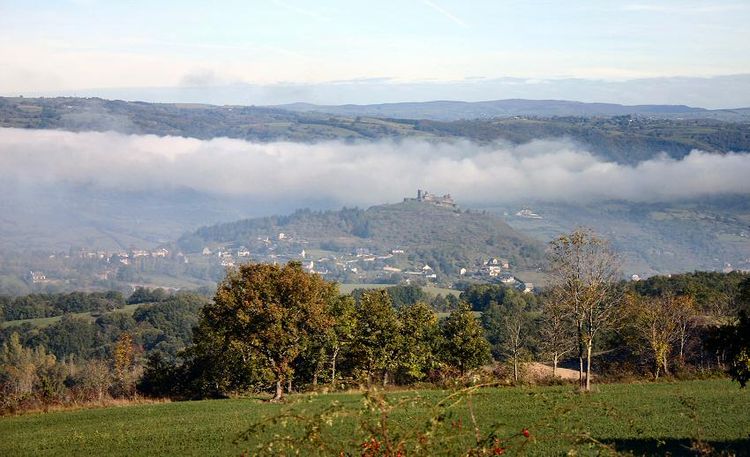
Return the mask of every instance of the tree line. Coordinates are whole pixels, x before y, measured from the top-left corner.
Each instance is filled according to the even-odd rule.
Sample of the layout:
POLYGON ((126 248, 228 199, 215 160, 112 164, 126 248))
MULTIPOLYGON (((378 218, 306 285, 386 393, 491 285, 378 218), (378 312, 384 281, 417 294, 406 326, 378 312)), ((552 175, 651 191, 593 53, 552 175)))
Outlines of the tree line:
POLYGON ((264 264, 243 265, 229 273, 219 286, 214 300, 202 308, 191 346, 174 363, 167 363, 159 354, 150 357, 141 386, 144 391, 156 395, 189 396, 223 396, 235 391, 271 388, 276 400, 295 388, 326 384, 334 388, 353 383, 365 385, 397 383, 406 384, 432 379, 451 371, 461 374, 490 362, 490 348, 480 323, 467 305, 462 305, 441 322, 430 305, 418 301, 395 307, 388 290, 366 290, 354 295, 340 295, 336 284, 304 271, 299 263, 292 262, 283 266, 264 264))
POLYGON ((115 291, 105 292, 82 292, 39 294, 31 294, 18 297, 0 296, 0 322, 7 321, 60 316, 69 313, 92 312, 105 312, 124 307, 126 303, 122 293, 115 291))
POLYGON ((725 370, 744 386, 750 372, 747 312, 750 308, 750 275, 699 272, 627 282, 620 279, 618 259, 606 242, 589 230, 579 230, 552 241, 548 253, 551 282, 541 294, 524 293, 500 284, 462 284, 460 298, 430 297, 413 284, 341 295, 336 284, 304 271, 297 262, 285 265, 249 264, 229 271, 211 300, 195 294, 138 290, 126 300, 130 303, 142 303, 130 314, 118 311, 87 318, 68 315, 44 328, 25 324, 0 328, 0 384, 5 402, 31 397, 41 401, 66 401, 85 391, 88 398, 140 394, 178 398, 220 397, 246 391, 268 391, 278 400, 288 392, 310 389, 335 389, 395 384, 438 383, 460 378, 497 360, 502 376, 521 383, 527 361, 549 362, 554 378, 559 365, 578 371, 580 389, 589 389, 595 372, 600 379, 626 379, 630 377, 703 376, 725 370), (81 386, 104 384, 106 388, 86 390, 81 386), (451 310, 440 318, 435 310, 451 310))

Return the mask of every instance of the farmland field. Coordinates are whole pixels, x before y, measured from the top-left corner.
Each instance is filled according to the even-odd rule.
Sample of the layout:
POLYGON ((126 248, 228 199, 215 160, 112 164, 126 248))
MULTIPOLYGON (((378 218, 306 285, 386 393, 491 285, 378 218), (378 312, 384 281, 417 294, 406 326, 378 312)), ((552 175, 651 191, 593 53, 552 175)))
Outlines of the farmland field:
MULTIPOLYGON (((599 385, 593 394, 578 394, 570 386, 484 388, 471 395, 472 408, 481 437, 493 432, 504 440, 509 454, 522 450, 525 455, 561 455, 575 448, 579 455, 620 452, 642 455, 691 455, 690 448, 696 446, 716 452, 727 451, 736 455, 750 455, 750 392, 726 380, 708 380, 663 383, 599 385), (527 427, 531 435, 527 440, 518 433, 527 427)), ((336 401, 346 410, 362 409, 363 394, 342 394, 294 395, 286 405, 268 403, 256 398, 181 402, 32 414, 0 418, 0 455, 16 456, 63 455, 239 455, 243 450, 254 454, 257 445, 290 435, 300 443, 305 443, 293 422, 286 428, 279 422, 250 436, 247 440, 239 439, 240 434, 262 418, 292 412, 310 417, 336 401)), ((422 427, 435 412, 434 405, 449 395, 449 391, 427 390, 388 393, 387 398, 392 401, 420 400, 408 407, 396 407, 390 414, 392 436, 405 436, 405 430, 422 427)), ((473 443, 475 432, 465 399, 445 410, 444 435, 450 437, 422 455, 459 455, 473 443)), ((359 417, 337 416, 320 428, 324 440, 354 455, 361 453, 361 444, 370 436, 358 427, 359 417)), ((303 455, 315 453, 303 447, 303 455)))
MULTIPOLYGON (((358 283, 339 283, 339 292, 347 294, 356 289, 379 289, 391 287, 394 285, 390 284, 359 283, 358 283)), ((459 296, 461 291, 459 290, 439 287, 432 285, 428 285, 421 288, 423 291, 430 294, 436 295, 440 294, 445 296, 450 295, 459 296)))
MULTIPOLYGON (((4 328, 14 326, 19 326, 25 323, 30 324, 35 327, 46 327, 55 323, 62 319, 62 315, 50 317, 25 319, 2 322, 0 324, 0 328, 4 328)), ((92 322, 96 320, 96 316, 109 313, 102 313, 82 312, 80 313, 68 313, 69 316, 86 319, 92 322)), ((139 304, 132 304, 126 305, 122 308, 114 309, 111 313, 122 313, 132 315, 137 308, 144 303, 139 304)))

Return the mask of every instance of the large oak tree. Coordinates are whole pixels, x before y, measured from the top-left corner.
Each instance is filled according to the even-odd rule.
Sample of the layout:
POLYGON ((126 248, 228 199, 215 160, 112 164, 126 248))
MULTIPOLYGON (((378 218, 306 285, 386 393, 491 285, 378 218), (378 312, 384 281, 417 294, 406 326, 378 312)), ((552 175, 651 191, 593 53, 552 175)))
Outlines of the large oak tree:
POLYGON ((213 302, 202 309, 201 330, 210 332, 227 351, 237 351, 245 361, 262 360, 275 377, 275 400, 283 397, 283 384, 293 374, 295 358, 305 350, 314 336, 326 333, 334 323, 330 312, 331 306, 338 298, 337 285, 324 281, 320 276, 305 272, 299 263, 292 262, 283 266, 264 264, 248 264, 229 271, 226 277, 219 285, 213 302))

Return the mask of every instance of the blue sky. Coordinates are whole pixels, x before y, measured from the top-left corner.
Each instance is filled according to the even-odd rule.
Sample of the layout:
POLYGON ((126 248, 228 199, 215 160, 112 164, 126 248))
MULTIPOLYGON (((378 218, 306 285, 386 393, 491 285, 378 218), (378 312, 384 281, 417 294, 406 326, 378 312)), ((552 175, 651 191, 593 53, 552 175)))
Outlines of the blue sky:
MULTIPOLYGON (((704 77, 750 73, 750 4, 747 0, 681 1, 458 1, 454 0, 302 1, 298 0, 234 1, 114 1, 80 0, 0 1, 0 94, 69 93, 113 89, 209 87, 243 84, 259 86, 289 85, 308 86, 353 80, 373 84, 421 84, 444 87, 448 83, 516 78, 535 84, 574 79, 613 82, 647 78, 704 77)), ((455 98, 443 90, 433 98, 455 98)), ((420 98, 430 98, 429 90, 420 98)))

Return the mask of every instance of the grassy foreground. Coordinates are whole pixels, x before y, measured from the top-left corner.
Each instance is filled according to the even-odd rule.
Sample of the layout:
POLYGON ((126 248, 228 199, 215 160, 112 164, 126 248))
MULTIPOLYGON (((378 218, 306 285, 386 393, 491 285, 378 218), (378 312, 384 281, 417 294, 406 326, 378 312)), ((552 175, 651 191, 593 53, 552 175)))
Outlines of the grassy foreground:
MULTIPOLYGON (((736 455, 750 455, 750 389, 742 390, 725 379, 656 384, 618 384, 597 386, 597 392, 586 395, 576 393, 571 387, 488 388, 477 391, 469 400, 482 436, 494 430, 500 437, 512 437, 507 454, 521 450, 526 455, 560 455, 576 448, 578 455, 619 452, 652 455, 690 455, 692 445, 709 446, 714 452, 727 451, 736 455), (518 442, 521 428, 528 428, 532 438, 518 442)), ((239 455, 245 449, 252 455, 257 444, 274 441, 274 435, 295 435, 294 427, 284 429, 281 422, 235 443, 240 434, 262 418, 289 412, 311 415, 336 401, 346 409, 355 410, 363 406, 362 394, 294 395, 289 405, 269 404, 256 399, 237 399, 170 403, 33 414, 0 418, 0 456, 74 455, 239 455)), ((390 399, 422 398, 418 403, 393 409, 390 433, 422 427, 433 410, 428 406, 448 396, 450 391, 431 391, 388 393, 390 399)), ((449 409, 444 428, 451 444, 423 455, 456 455, 472 443, 475 435, 466 401, 462 401, 449 409)), ((359 430, 357 417, 336 417, 321 430, 323 437, 357 451, 368 433, 359 430)))

